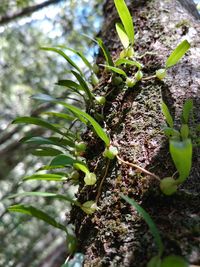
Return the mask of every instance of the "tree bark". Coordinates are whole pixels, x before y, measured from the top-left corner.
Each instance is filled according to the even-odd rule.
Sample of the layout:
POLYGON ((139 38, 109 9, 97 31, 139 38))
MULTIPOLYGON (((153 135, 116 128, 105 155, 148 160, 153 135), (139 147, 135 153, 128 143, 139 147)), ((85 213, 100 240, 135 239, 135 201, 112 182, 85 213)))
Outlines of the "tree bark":
POLYGON ((30 6, 23 9, 13 14, 6 14, 0 18, 0 25, 3 25, 8 23, 14 20, 18 19, 22 17, 27 16, 35 12, 52 4, 55 4, 63 0, 47 0, 40 4, 30 6))
MULTIPOLYGON (((172 176, 175 171, 175 168, 170 157, 167 140, 162 131, 162 126, 166 124, 160 108, 162 98, 170 109, 174 117, 176 127, 180 126, 180 116, 183 104, 186 99, 192 98, 194 102, 194 125, 198 124, 200 120, 200 113, 198 109, 200 102, 200 52, 199 48, 200 40, 200 23, 192 1, 168 0, 146 0, 129 1, 130 10, 134 20, 136 31, 136 37, 135 52, 141 54, 149 51, 153 54, 146 54, 141 60, 144 65, 144 72, 147 77, 154 74, 156 70, 164 66, 167 57, 180 41, 187 39, 191 44, 191 49, 179 64, 169 69, 167 78, 162 82, 154 79, 142 82, 131 89, 126 90, 121 86, 115 86, 110 83, 110 76, 102 71, 100 85, 97 92, 102 95, 112 91, 107 98, 107 103, 103 109, 105 125, 114 145, 118 146, 120 158, 136 164, 154 173, 161 178, 172 176)), ((164 256, 171 254, 181 255, 187 259, 191 265, 200 265, 199 234, 200 179, 199 148, 194 148, 193 165, 190 177, 178 190, 176 194, 169 197, 165 196, 160 192, 159 183, 156 179, 144 173, 139 173, 134 169, 115 160, 111 162, 103 186, 98 203, 99 209, 94 215, 87 216, 77 208, 72 209, 72 221, 75 225, 79 244, 79 251, 85 254, 85 267, 94 266, 139 267, 146 266, 151 257, 156 256, 157 250, 153 238, 145 222, 130 205, 126 204, 120 197, 120 192, 134 199, 150 214, 160 231, 165 248, 164 256)), ((86 156, 91 170, 97 174, 98 180, 97 186, 92 189, 83 187, 79 190, 78 198, 82 203, 88 200, 94 200, 100 187, 101 179, 105 175, 106 161, 102 156, 103 144, 89 131, 84 135, 90 147, 86 156)), ((117 58, 122 48, 116 35, 114 25, 118 18, 112 1, 107 1, 104 7, 105 22, 101 32, 101 36, 112 53, 113 58, 117 58)), ((102 61, 101 55, 98 61, 102 61)))

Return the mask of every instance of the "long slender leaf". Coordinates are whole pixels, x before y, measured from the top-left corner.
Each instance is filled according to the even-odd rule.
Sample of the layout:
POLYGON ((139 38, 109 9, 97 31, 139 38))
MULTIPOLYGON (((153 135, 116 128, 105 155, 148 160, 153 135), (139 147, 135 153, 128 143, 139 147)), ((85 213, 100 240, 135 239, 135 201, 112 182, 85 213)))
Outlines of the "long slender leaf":
POLYGON ((67 234, 67 228, 62 224, 57 222, 54 218, 50 216, 46 213, 41 210, 36 208, 32 206, 20 204, 21 205, 14 205, 9 207, 8 210, 11 212, 17 212, 29 215, 33 217, 35 217, 55 227, 56 228, 60 229, 66 232, 67 234))
POLYGON ((68 57, 62 50, 56 48, 48 47, 41 47, 42 50, 51 51, 58 53, 60 55, 73 67, 80 73, 81 73, 82 76, 83 74, 82 72, 75 62, 68 57))
POLYGON ((67 87, 72 89, 76 89, 77 91, 82 90, 83 90, 81 86, 77 83, 71 80, 59 80, 57 84, 58 85, 67 87))
POLYGON ((52 102, 50 101, 56 100, 56 99, 49 95, 40 93, 38 94, 32 95, 31 98, 37 100, 48 102, 52 102))
POLYGON ((93 68, 91 64, 87 59, 82 52, 76 50, 65 46, 58 46, 58 47, 68 50, 72 52, 78 56, 80 57, 87 67, 91 70, 93 70, 93 68))
POLYGON ((183 122, 187 124, 189 120, 189 116, 191 111, 193 108, 193 100, 191 99, 189 99, 185 101, 183 108, 182 116, 183 122))
POLYGON ((159 250, 160 257, 162 255, 164 248, 160 235, 160 234, 155 224, 148 213, 139 205, 138 204, 135 200, 129 198, 129 197, 122 195, 121 196, 122 198, 136 209, 137 211, 143 218, 148 225, 151 232, 154 238, 156 243, 159 250))
POLYGON ((27 143, 39 145, 46 145, 44 144, 49 145, 47 144, 52 145, 53 145, 61 147, 65 147, 64 148, 67 146, 74 147, 75 145, 73 141, 67 140, 63 138, 62 139, 57 137, 51 137, 47 138, 43 137, 32 137, 27 139, 25 139, 26 144, 27 143))
POLYGON ((72 74, 76 77, 80 84, 80 85, 87 95, 89 99, 89 100, 93 100, 93 95, 90 90, 87 84, 80 74, 74 71, 72 71, 72 74))
POLYGON ((76 118, 70 115, 65 113, 51 112, 43 112, 42 114, 46 115, 50 115, 51 116, 60 118, 65 119, 71 121, 72 121, 76 118))
POLYGON ((78 163, 74 163, 74 165, 73 165, 75 169, 76 169, 80 170, 86 174, 90 172, 87 166, 86 165, 86 164, 80 162, 78 163))
POLYGON ((107 147, 110 143, 110 140, 106 133, 105 132, 102 128, 90 115, 76 107, 72 105, 68 104, 64 102, 58 101, 57 101, 54 103, 60 104, 76 114, 83 117, 90 122, 90 123, 93 127, 97 135, 103 140, 107 147))
POLYGON ((66 177, 62 176, 64 175, 54 174, 32 174, 34 175, 24 177, 23 180, 24 181, 35 180, 39 180, 43 181, 41 180, 48 181, 55 181, 62 182, 66 180, 66 177))
POLYGON ((69 156, 62 154, 63 155, 59 155, 54 158, 49 165, 52 166, 68 166, 66 165, 70 166, 68 165, 74 166, 72 165, 78 161, 74 159, 69 156))
POLYGON ((107 63, 109 66, 114 66, 114 64, 110 54, 107 48, 103 42, 100 38, 98 38, 96 39, 99 46, 102 50, 107 63))
POLYGON ((185 54, 189 49, 190 47, 190 43, 186 40, 185 40, 181 42, 170 55, 167 60, 166 63, 166 68, 169 68, 175 65, 185 54))
POLYGON ((125 30, 128 36, 129 40, 132 45, 134 44, 134 30, 133 21, 129 11, 124 0, 114 0, 115 5, 125 30))
POLYGON ((116 23, 116 30, 120 40, 125 49, 127 49, 129 45, 129 39, 122 24, 120 23, 116 23))
POLYGON ((127 75, 123 70, 119 68, 106 65, 100 64, 103 66, 107 68, 113 72, 115 72, 116 73, 124 76, 127 77, 127 75))
POLYGON ((164 115, 167 122, 170 127, 170 128, 174 128, 173 127, 174 124, 173 119, 166 104, 163 102, 162 102, 161 106, 162 112, 164 115))
POLYGON ((125 59, 119 59, 115 61, 115 66, 119 66, 123 64, 125 64, 135 66, 139 69, 140 69, 144 66, 142 64, 137 61, 125 59))
POLYGON ((26 196, 31 197, 32 195, 32 197, 36 196, 34 197, 48 197, 56 199, 64 200, 69 202, 74 203, 75 201, 72 197, 59 194, 52 193, 46 192, 40 192, 34 191, 36 192, 32 191, 34 192, 26 192, 14 194, 10 196, 9 195, 9 199, 15 198, 18 197, 28 197, 26 196))
POLYGON ((40 126, 44 128, 46 128, 53 131, 58 133, 62 135, 64 134, 58 129, 58 128, 51 124, 41 119, 34 117, 19 117, 15 119, 14 119, 12 123, 14 124, 18 124, 22 123, 27 124, 31 124, 40 126))
POLYGON ((46 156, 49 157, 56 156, 63 153, 63 152, 59 150, 54 148, 40 147, 40 148, 35 150, 30 153, 35 156, 46 157, 46 156))

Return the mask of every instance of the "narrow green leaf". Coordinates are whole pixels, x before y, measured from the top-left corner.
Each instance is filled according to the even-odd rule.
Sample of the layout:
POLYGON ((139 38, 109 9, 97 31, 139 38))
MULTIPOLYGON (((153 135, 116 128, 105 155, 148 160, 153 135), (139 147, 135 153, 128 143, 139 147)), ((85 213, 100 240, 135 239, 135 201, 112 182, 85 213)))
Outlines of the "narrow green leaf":
POLYGON ((76 201, 72 198, 72 197, 59 194, 44 192, 39 192, 36 191, 32 192, 28 192, 18 193, 10 196, 9 199, 15 198, 18 197, 35 197, 33 196, 38 197, 48 197, 56 199, 63 200, 73 203, 76 201))
POLYGON ((166 68, 169 68, 175 65, 185 54, 189 49, 190 47, 190 43, 186 40, 185 40, 181 42, 170 55, 167 60, 166 63, 166 68))
POLYGON ((120 23, 116 23, 116 30, 120 40, 125 49, 127 49, 129 45, 129 39, 122 24, 120 23))
POLYGON ((71 121, 72 121, 76 118, 70 115, 65 113, 51 112, 42 112, 44 113, 40 113, 42 114, 51 116, 60 118, 65 119, 71 121))
POLYGON ((159 252, 159 256, 161 256, 163 252, 164 248, 160 235, 160 234, 155 224, 148 213, 139 205, 137 203, 135 200, 129 198, 129 197, 122 195, 121 196, 122 198, 136 209, 137 211, 143 218, 148 225, 151 232, 154 238, 158 248, 159 252))
POLYGON ((71 80, 59 80, 57 84, 58 85, 68 87, 72 89, 75 89, 79 91, 79 90, 83 90, 81 86, 77 83, 71 80))
POLYGON ((37 100, 48 102, 49 101, 50 102, 55 100, 57 100, 49 95, 40 93, 38 94, 32 95, 31 98, 37 100))
POLYGON ((80 163, 74 163, 74 165, 73 165, 75 169, 80 170, 86 174, 90 172, 86 164, 84 163, 78 162, 80 163))
POLYGON ((64 58, 65 58, 66 61, 80 73, 81 73, 82 77, 83 75, 83 73, 82 72, 75 62, 68 57, 62 50, 56 48, 46 47, 41 47, 42 50, 51 51, 55 52, 59 54, 64 58))
POLYGON ((189 175, 191 169, 192 163, 192 144, 191 139, 186 139, 182 140, 184 141, 170 140, 170 153, 177 170, 178 170, 179 174, 179 178, 178 178, 177 182, 183 182, 189 175))
POLYGON ((39 145, 45 145, 43 144, 49 145, 47 144, 52 145, 53 145, 61 147, 65 147, 67 146, 74 147, 75 145, 73 141, 67 140, 63 138, 62 139, 57 137, 51 137, 47 138, 41 137, 32 137, 28 139, 25 139, 26 144, 27 143, 39 145))
POLYGON ((102 50, 107 63, 107 65, 112 66, 114 66, 114 64, 110 54, 107 48, 104 44, 102 40, 100 38, 96 38, 97 42, 99 46, 102 50))
POLYGON ((189 120, 189 116, 191 111, 192 111, 193 107, 193 100, 191 99, 189 99, 185 101, 183 108, 182 117, 183 123, 187 124, 189 120))
POLYGON ((164 115, 167 122, 171 129, 172 127, 173 129, 174 123, 172 117, 167 106, 163 101, 161 107, 162 111, 163 115, 164 115))
POLYGON ((35 156, 47 157, 45 156, 49 157, 56 156, 63 153, 63 152, 57 149, 53 148, 42 147, 38 149, 37 149, 30 153, 35 156))
POLYGON ((61 182, 67 179, 65 178, 67 177, 62 176, 64 175, 54 174, 32 174, 34 175, 24 177, 23 180, 23 181, 36 180, 52 181, 56 181, 61 182))
POLYGON ((44 128, 46 128, 53 131, 58 133, 62 135, 64 134, 58 129, 58 128, 51 124, 41 119, 34 117, 19 117, 15 119, 14 119, 12 123, 14 124, 18 124, 22 123, 27 124, 31 124, 40 126, 44 128))
POLYGON ((119 65, 125 64, 135 66, 139 69, 143 68, 143 65, 137 61, 125 59, 120 59, 119 57, 119 59, 115 61, 115 66, 121 66, 119 65))
POLYGON ((58 104, 60 104, 68 109, 74 113, 74 114, 78 114, 78 115, 83 117, 90 122, 90 123, 93 127, 97 135, 103 140, 107 147, 110 143, 110 139, 109 138, 103 129, 90 115, 76 107, 72 105, 68 104, 64 102, 58 101, 55 102, 58 104))
POLYGON ((69 156, 62 154, 63 155, 59 155, 54 158, 49 165, 52 166, 67 166, 69 165, 74 166, 72 165, 78 161, 74 159, 69 156))
POLYGON ((103 66, 112 71, 116 73, 124 76, 127 77, 127 75, 123 70, 119 68, 106 65, 101 64, 101 66, 103 66))
POLYGON ((93 68, 91 64, 87 59, 82 52, 76 50, 65 46, 58 46, 61 48, 68 50, 72 52, 78 56, 80 57, 87 67, 91 70, 93 70, 93 68))
POLYGON ((127 6, 124 0, 114 0, 115 5, 118 13, 123 25, 128 37, 131 44, 133 45, 134 43, 134 30, 133 21, 127 6))
POLYGON ((35 217, 55 227, 56 228, 60 229, 68 233, 66 227, 62 224, 59 223, 46 213, 32 206, 27 205, 23 205, 22 204, 18 205, 14 205, 9 207, 8 210, 11 212, 17 212, 29 215, 33 217, 35 217))
POLYGON ((74 71, 71 71, 74 76, 76 77, 80 84, 80 85, 85 92, 89 99, 92 100, 93 100, 93 95, 90 90, 87 84, 80 74, 74 71))

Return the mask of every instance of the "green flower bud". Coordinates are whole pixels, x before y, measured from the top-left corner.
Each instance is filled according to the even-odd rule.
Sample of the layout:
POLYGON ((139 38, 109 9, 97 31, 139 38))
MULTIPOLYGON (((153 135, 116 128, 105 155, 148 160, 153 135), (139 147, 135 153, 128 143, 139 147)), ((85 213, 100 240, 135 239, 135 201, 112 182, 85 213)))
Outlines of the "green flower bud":
POLYGON ((84 181, 86 185, 94 185, 96 182, 97 181, 95 173, 91 173, 90 172, 86 173, 86 174, 84 178, 84 181))
POLYGON ((74 180, 78 180, 80 175, 78 171, 73 171, 70 176, 71 176, 71 179, 74 180))
POLYGON ((93 70, 95 74, 98 74, 99 72, 99 68, 97 64, 95 62, 93 65, 93 70))
POLYGON ((85 203, 81 205, 81 209, 87 214, 89 214, 89 215, 94 213, 98 208, 96 202, 94 201, 89 201, 85 202, 85 203))
POLYGON ((166 69, 160 69, 156 71, 156 77, 161 80, 163 80, 166 76, 167 74, 166 69))
POLYGON ((114 85, 118 85, 122 83, 123 81, 123 79, 121 77, 117 76, 113 78, 112 81, 114 85))
POLYGON ((127 51, 126 50, 122 50, 120 53, 120 58, 122 59, 126 57, 127 55, 127 51))
POLYGON ((83 142, 77 142, 76 140, 75 145, 75 147, 78 152, 85 152, 85 151, 87 147, 87 145, 83 142))
POLYGON ((138 82, 139 81, 143 78, 143 72, 139 70, 138 70, 136 74, 135 73, 135 78, 138 82))
POLYGON ((91 81, 94 86, 96 86, 99 82, 99 80, 97 76, 95 75, 97 74, 92 74, 91 77, 91 81))
POLYGON ((126 81, 126 85, 131 88, 135 85, 137 81, 135 80, 137 79, 127 77, 126 81))
POLYGON ((106 100, 106 98, 102 96, 96 96, 95 99, 98 104, 103 105, 105 104, 106 100))
POLYGON ((170 195, 174 194, 177 190, 177 184, 175 180, 171 177, 166 177, 168 178, 163 178, 165 179, 161 180, 160 184, 160 188, 162 192, 166 195, 170 195))
POLYGON ((134 51, 133 47, 129 47, 127 50, 126 56, 130 58, 134 56, 134 51))
POLYGON ((118 153, 118 149, 115 147, 114 146, 110 146, 108 149, 107 147, 103 153, 103 156, 110 159, 114 159, 118 153))

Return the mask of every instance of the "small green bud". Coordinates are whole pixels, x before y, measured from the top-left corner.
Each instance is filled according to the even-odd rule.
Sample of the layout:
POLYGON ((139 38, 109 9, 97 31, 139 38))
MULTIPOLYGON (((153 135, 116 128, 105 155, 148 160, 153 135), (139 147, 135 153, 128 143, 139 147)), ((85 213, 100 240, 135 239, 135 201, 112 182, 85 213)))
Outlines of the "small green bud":
POLYGON ((97 64, 95 62, 93 65, 93 70, 95 74, 98 74, 99 72, 99 68, 97 64))
POLYGON ((122 83, 123 81, 123 79, 121 77, 117 76, 115 76, 112 80, 112 81, 114 85, 118 85, 122 83))
POLYGON ((156 77, 161 80, 163 80, 166 76, 167 74, 166 69, 160 69, 156 71, 156 77))
POLYGON ((95 98, 96 102, 100 105, 104 105, 106 101, 106 98, 102 96, 96 96, 95 98))
POLYGON ((90 214, 89 215, 94 213, 98 208, 96 202, 94 201, 87 201, 81 205, 81 208, 86 214, 90 214))
POLYGON ((134 56, 134 51, 133 47, 129 47, 127 50, 126 56, 130 58, 134 56))
POLYGON ((86 173, 86 174, 84 178, 84 181, 86 185, 94 185, 96 182, 97 181, 95 173, 91 173, 90 172, 86 173))
POLYGON ((113 159, 115 158, 118 153, 118 149, 116 147, 112 146, 111 145, 108 149, 107 147, 103 153, 103 156, 112 160, 113 159))
POLYGON ((80 175, 78 171, 73 171, 70 176, 71 176, 71 179, 74 180, 78 180, 80 175))
POLYGON ((160 184, 160 188, 162 192, 166 195, 170 195, 174 194, 177 190, 177 184, 175 180, 171 177, 167 177, 165 178, 162 180, 161 180, 160 184))
POLYGON ((138 70, 136 74, 135 73, 135 78, 138 82, 139 81, 143 78, 143 72, 139 70, 138 70))
POLYGON ((131 88, 135 85, 137 81, 135 80, 137 79, 127 77, 126 81, 126 85, 131 88))
POLYGON ((96 86, 99 82, 99 80, 97 76, 95 76, 97 75, 93 73, 91 76, 91 81, 94 86, 96 86))
POLYGON ((83 142, 77 142, 76 140, 75 145, 75 147, 78 152, 85 152, 85 151, 87 147, 87 145, 83 142))
POLYGON ((120 53, 120 58, 122 59, 126 57, 127 55, 127 51, 126 50, 122 50, 120 53))

